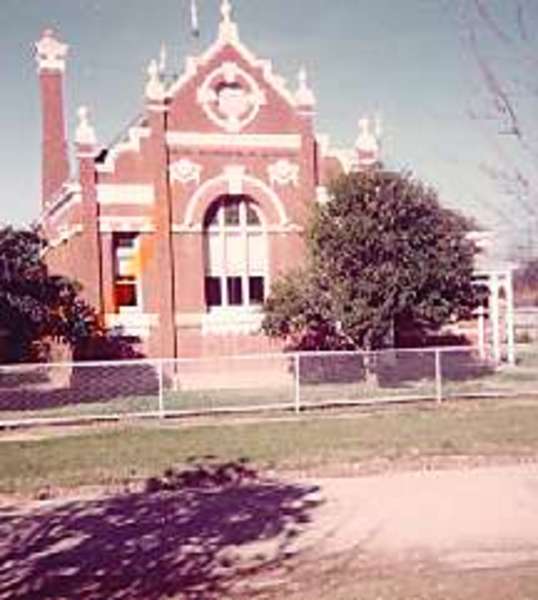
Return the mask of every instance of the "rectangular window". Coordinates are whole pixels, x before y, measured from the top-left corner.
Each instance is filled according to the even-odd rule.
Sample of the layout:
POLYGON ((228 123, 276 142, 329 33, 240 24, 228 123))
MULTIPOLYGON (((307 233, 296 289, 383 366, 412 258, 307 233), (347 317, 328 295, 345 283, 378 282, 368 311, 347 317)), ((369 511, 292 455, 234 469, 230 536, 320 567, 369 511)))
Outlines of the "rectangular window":
POLYGON ((134 233, 122 233, 114 233, 113 240, 114 264, 114 297, 116 309, 119 311, 123 308, 135 309, 140 306, 139 287, 139 277, 137 260, 138 248, 138 234, 134 233))
POLYGON ((240 306, 243 304, 242 281, 242 277, 227 277, 227 281, 228 303, 231 306, 240 306))
POLYGON ((264 277, 249 277, 249 300, 251 305, 263 305, 265 297, 264 290, 264 277))
POLYGON ((208 307, 222 306, 221 280, 219 277, 205 277, 205 289, 206 303, 208 307))
POLYGON ((138 237, 138 233, 125 233, 114 233, 114 242, 115 248, 126 248, 135 249, 138 237))
POLYGON ((132 277, 132 279, 125 278, 121 280, 117 280, 115 284, 115 299, 117 308, 126 307, 138 307, 138 298, 136 281, 132 277))

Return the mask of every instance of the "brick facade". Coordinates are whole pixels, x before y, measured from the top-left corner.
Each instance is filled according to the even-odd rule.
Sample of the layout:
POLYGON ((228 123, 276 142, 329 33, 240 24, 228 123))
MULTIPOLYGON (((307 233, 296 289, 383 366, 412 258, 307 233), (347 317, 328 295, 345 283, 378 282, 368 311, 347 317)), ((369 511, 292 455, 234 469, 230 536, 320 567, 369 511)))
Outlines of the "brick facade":
POLYGON ((146 355, 166 357, 241 353, 275 349, 275 345, 257 332, 261 318, 261 299, 277 276, 302 262, 304 255, 304 233, 313 203, 326 199, 325 188, 330 178, 351 167, 355 153, 332 154, 325 138, 314 131, 315 98, 308 85, 305 72, 300 72, 298 88, 292 93, 267 61, 258 59, 240 42, 237 26, 232 20, 226 1, 216 41, 199 56, 187 60, 183 75, 170 83, 153 60, 149 67, 144 114, 116 145, 99 150, 87 111, 81 108, 75 139, 78 173, 76 179, 69 179, 62 88, 67 48, 48 30, 36 46, 43 107, 43 186, 42 227, 51 245, 46 258, 52 270, 79 279, 89 302, 103 314, 107 323, 121 334, 138 337, 146 355))

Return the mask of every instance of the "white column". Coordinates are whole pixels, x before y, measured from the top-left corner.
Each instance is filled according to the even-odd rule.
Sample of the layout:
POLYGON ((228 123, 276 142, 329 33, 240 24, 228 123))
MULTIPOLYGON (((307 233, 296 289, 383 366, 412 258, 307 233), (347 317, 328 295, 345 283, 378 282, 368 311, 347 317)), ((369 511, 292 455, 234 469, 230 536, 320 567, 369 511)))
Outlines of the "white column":
POLYGON ((491 273, 489 285, 490 289, 490 311, 489 311, 492 330, 493 346, 493 357, 496 364, 501 362, 500 326, 499 294, 499 281, 497 273, 491 273))
POLYGON ((247 208, 246 201, 242 200, 239 205, 241 248, 241 275, 242 297, 242 306, 249 306, 249 258, 248 253, 247 208))
POLYGON ((505 286, 506 290, 506 323, 507 345, 507 352, 508 362, 511 366, 516 364, 515 345, 514 305, 513 281, 511 269, 506 274, 506 282, 505 286))
POLYGON ((479 355, 481 360, 485 360, 486 356, 486 341, 485 318, 485 309, 483 305, 480 305, 478 309, 478 343, 479 355))
POLYGON ((219 201, 218 209, 218 219, 219 235, 221 251, 220 277, 221 293, 221 306, 228 307, 229 303, 227 281, 227 257, 226 236, 225 213, 225 204, 223 201, 219 201))

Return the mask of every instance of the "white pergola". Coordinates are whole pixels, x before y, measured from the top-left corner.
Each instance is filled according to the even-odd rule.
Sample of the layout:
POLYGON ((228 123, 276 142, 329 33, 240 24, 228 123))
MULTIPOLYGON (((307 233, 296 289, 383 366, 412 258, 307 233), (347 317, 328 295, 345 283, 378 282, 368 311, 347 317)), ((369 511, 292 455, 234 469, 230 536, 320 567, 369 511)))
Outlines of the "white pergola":
MULTIPOLYGON (((513 274, 516 265, 508 264, 504 265, 500 265, 480 269, 475 272, 475 282, 487 286, 489 293, 489 322, 491 330, 491 339, 492 357, 496 365, 504 360, 510 365, 515 365, 516 361, 515 346, 513 274), (500 301, 504 294, 504 302, 500 301)), ((481 358, 485 359, 487 355, 488 337, 486 323, 486 310, 484 305, 478 308, 478 345, 481 358)))

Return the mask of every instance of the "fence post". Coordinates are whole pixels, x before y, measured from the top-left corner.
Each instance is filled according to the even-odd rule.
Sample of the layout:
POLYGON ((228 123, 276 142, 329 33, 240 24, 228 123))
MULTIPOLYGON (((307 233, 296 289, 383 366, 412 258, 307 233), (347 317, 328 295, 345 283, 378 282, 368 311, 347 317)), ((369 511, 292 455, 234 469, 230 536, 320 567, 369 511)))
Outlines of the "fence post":
POLYGON ((435 370, 436 392, 436 399, 438 403, 442 403, 443 399, 442 376, 441 351, 438 347, 435 351, 435 370))
POLYGON ((294 357, 295 367, 295 396, 294 401, 295 413, 298 414, 301 412, 301 399, 300 376, 300 354, 296 353, 294 357))
POLYGON ((158 403, 159 417, 163 419, 165 415, 164 396, 164 367, 162 359, 157 362, 158 370, 158 403))

